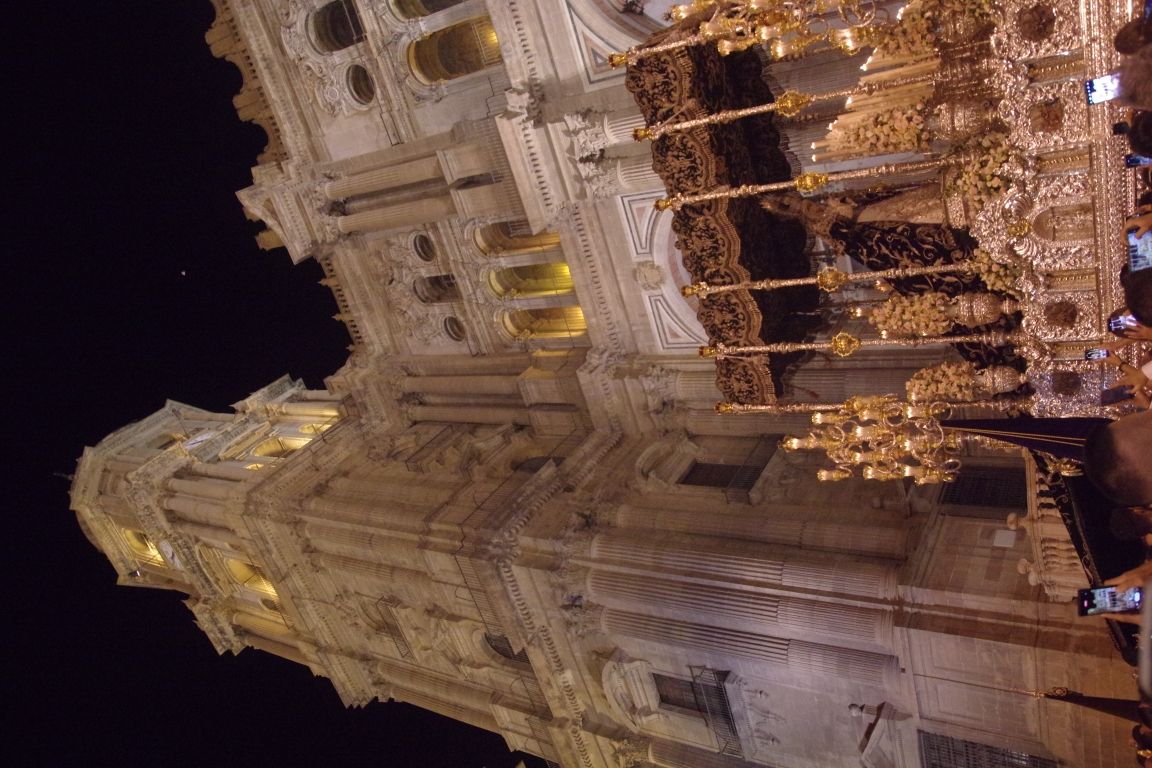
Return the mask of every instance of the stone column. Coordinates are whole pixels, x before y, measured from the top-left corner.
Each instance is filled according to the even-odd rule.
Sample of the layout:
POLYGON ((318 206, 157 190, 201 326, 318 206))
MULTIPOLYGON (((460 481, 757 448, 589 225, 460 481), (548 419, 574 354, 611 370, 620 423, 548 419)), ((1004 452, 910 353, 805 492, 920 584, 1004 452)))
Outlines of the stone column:
POLYGON ((407 377, 401 382, 401 391, 411 393, 446 394, 464 398, 472 394, 495 395, 510 395, 518 397, 520 393, 517 376, 513 375, 466 375, 464 376, 429 376, 407 377))
POLYGON ((890 614, 880 609, 812 599, 771 595, 758 591, 739 589, 731 585, 717 586, 686 581, 675 581, 623 572, 595 570, 589 576, 588 586, 592 602, 611 608, 642 614, 661 615, 675 620, 687 616, 734 629, 755 633, 767 631, 785 640, 817 640, 830 646, 849 647, 865 646, 884 648, 889 647, 892 622, 890 614))
POLYGON ((330 200, 342 200, 357 196, 383 191, 421 182, 442 179, 441 170, 437 156, 426 157, 351 175, 347 177, 326 182, 322 187, 324 195, 330 200))
POLYGON ((452 217, 456 214, 451 196, 441 196, 388 206, 337 217, 336 221, 337 229, 343 234, 350 234, 358 232, 379 231, 417 226, 452 217))
POLYGON ((645 121, 637 108, 632 110, 623 110, 606 115, 604 119, 604 131, 610 143, 615 144, 631 144, 634 140, 633 135, 634 129, 645 126, 645 121))
POLYGON ((678 532, 783 545, 804 549, 840 552, 895 559, 902 559, 906 550, 907 532, 902 523, 882 520, 863 520, 858 523, 821 519, 815 510, 776 507, 743 514, 719 513, 701 514, 701 510, 670 506, 660 508, 625 506, 620 509, 618 521, 619 528, 627 529, 678 532))
POLYGON ((487 424, 517 424, 527 426, 531 426, 531 419, 527 408, 503 406, 478 406, 462 405, 456 406, 442 405, 432 406, 412 405, 405 408, 409 420, 416 422, 457 422, 487 424))
POLYGON ((894 667, 894 656, 797 640, 791 640, 759 633, 729 629, 676 619, 669 619, 612 609, 604 611, 603 628, 611 635, 623 635, 663 645, 671 645, 719 658, 741 657, 760 663, 787 667, 802 678, 817 675, 882 686, 888 671, 894 667))
POLYGON ((655 532, 631 533, 613 531, 596 536, 591 553, 595 566, 617 563, 634 570, 655 575, 689 574, 698 579, 710 579, 718 583, 738 581, 745 584, 825 592, 830 594, 882 599, 893 596, 896 588, 895 564, 854 556, 815 552, 753 542, 713 538, 695 535, 664 536, 655 532))

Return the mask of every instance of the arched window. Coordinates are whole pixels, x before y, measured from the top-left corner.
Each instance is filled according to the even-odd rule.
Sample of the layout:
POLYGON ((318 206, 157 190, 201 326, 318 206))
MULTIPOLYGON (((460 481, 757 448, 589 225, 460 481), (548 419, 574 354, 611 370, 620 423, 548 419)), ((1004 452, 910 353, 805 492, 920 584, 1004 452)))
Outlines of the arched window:
POLYGON ((501 61, 500 47, 491 21, 486 17, 477 17, 433 32, 427 36, 412 43, 408 49, 409 66, 416 77, 427 84, 459 78, 480 71, 501 61))
POLYGON ((466 0, 395 0, 394 4, 397 11, 403 18, 417 18, 435 13, 460 4, 466 0))
POLYGON ((588 328, 583 314, 579 307, 551 308, 529 309, 506 312, 503 318, 504 327, 512 336, 545 339, 571 338, 584 334, 588 328))
POLYGON ((529 228, 527 222, 501 222, 477 228, 473 237, 478 248, 487 255, 507 255, 540 252, 556 249, 560 246, 560 237, 554 233, 533 234, 529 228))
POLYGON ((314 42, 318 49, 327 53, 338 51, 356 44, 364 39, 364 30, 353 0, 335 0, 318 9, 311 18, 311 24, 314 42))
POLYGON ((123 529, 122 534, 133 553, 141 562, 157 565, 165 565, 164 560, 158 548, 144 532, 132 529, 123 529))
POLYGON ((347 72, 347 82, 349 90, 355 100, 361 104, 369 104, 375 99, 375 85, 365 66, 357 65, 350 66, 347 72))
POLYGON ((225 563, 229 575, 236 583, 253 590, 275 598, 276 592, 274 587, 259 567, 245 561, 234 558, 226 558, 225 563))
POLYGON ((282 437, 271 437, 261 442, 251 450, 250 456, 275 459, 284 458, 308 444, 309 439, 282 437))
POLYGON ((499 296, 528 298, 563 295, 573 292, 574 285, 569 266, 564 263, 549 263, 506 268, 492 271, 489 276, 489 286, 499 296))
POLYGON ((413 284, 413 289, 418 299, 423 303, 429 304, 459 301, 462 297, 453 275, 449 274, 442 274, 433 276, 417 278, 413 284))

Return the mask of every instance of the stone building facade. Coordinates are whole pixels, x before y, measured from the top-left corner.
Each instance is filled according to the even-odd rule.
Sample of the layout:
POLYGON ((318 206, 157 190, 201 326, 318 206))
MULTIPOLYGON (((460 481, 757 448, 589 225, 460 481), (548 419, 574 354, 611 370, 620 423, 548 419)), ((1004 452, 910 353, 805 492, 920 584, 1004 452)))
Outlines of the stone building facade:
MULTIPOLYGON (((800 416, 719 416, 713 366, 695 353, 705 339, 687 299, 668 214, 652 208, 662 191, 646 148, 630 138, 640 116, 606 57, 657 30, 664 4, 590 0, 218 0, 208 44, 245 75, 237 111, 264 128, 270 141, 239 201, 266 228, 260 243, 322 264, 354 343, 347 363, 317 392, 285 377, 219 415, 175 402, 86 450, 71 495, 82 529, 114 564, 122 581, 183 591, 199 625, 220 652, 257 648, 298 662, 329 678, 349 707, 391 697, 503 734, 508 744, 569 768, 652 766, 683 768, 890 766, 1113 764, 1125 742, 1122 720, 1028 695, 1060 684, 1095 695, 1127 695, 1132 684, 1101 626, 1077 620, 1065 599, 1082 578, 1063 538, 1021 494, 1027 469, 1018 458, 974 457, 970 492, 908 492, 893 483, 814 484, 809 459, 776 451, 780 434, 804 430, 800 416)), ((872 353, 807 370, 804 382, 836 400, 846 377, 886 393, 940 352, 872 353)))

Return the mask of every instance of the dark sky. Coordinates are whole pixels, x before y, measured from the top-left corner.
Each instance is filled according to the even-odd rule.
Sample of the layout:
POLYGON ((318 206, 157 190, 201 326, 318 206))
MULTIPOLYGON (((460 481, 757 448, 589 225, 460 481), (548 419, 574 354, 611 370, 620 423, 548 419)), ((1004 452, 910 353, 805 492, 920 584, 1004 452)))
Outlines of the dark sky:
POLYGON ((111 3, 25 3, 5 27, 5 181, 6 287, 4 392, 10 415, 5 466, 5 624, 2 765, 99 765, 159 760, 167 766, 238 765, 421 766, 425 768, 509 768, 515 764, 502 739, 397 703, 345 711, 330 684, 302 667, 249 649, 238 657, 216 655, 175 593, 116 587, 112 567, 83 537, 67 504, 67 479, 83 447, 161 407, 166 397, 219 410, 286 372, 316 387, 345 360, 348 341, 316 263, 293 266, 284 251, 261 252, 252 241, 258 227, 245 220, 233 193, 250 183, 249 170, 265 139, 260 129, 239 122, 230 104, 241 80, 233 66, 212 58, 202 38, 214 15, 209 0, 123 0, 111 3))

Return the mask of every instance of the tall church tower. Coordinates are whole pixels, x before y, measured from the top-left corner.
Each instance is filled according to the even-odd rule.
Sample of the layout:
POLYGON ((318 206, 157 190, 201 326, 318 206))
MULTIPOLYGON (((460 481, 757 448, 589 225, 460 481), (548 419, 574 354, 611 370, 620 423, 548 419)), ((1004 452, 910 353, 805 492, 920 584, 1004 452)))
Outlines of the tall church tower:
MULTIPOLYGON (((1129 688, 1103 630, 1074 621, 1068 595, 1085 579, 1061 522, 1020 493, 1028 467, 1020 457, 968 456, 988 493, 861 481, 819 484, 805 458, 777 451, 781 434, 805 431, 805 416, 718 415, 715 365, 696 354, 709 337, 676 286, 687 282, 670 213, 652 205, 665 194, 646 147, 630 137, 643 120, 606 55, 637 43, 661 23, 602 0, 214 0, 218 13, 208 44, 243 71, 240 114, 264 127, 270 140, 240 203, 268 227, 259 242, 320 263, 354 342, 348 362, 317 392, 282 378, 219 415, 176 403, 86 449, 71 494, 80 525, 126 583, 184 591, 198 623, 221 653, 255 647, 295 661, 330 679, 346 705, 395 698, 503 735, 508 744, 568 768, 789 768, 1108 764, 1126 738, 1116 718, 1026 696, 1058 685, 1110 696, 1129 688)), ((895 391, 944 351, 926 347, 811 363, 794 380, 830 399, 895 391)))

